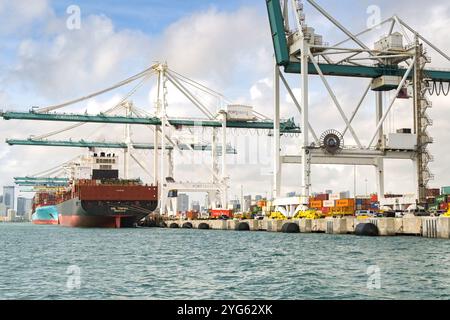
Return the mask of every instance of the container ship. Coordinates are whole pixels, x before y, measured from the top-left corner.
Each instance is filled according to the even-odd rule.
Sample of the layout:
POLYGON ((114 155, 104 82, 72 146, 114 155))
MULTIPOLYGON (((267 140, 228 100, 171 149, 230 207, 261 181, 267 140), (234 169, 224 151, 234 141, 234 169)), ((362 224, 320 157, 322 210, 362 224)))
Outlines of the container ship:
POLYGON ((97 153, 91 151, 89 155, 81 157, 79 161, 73 163, 68 166, 69 174, 69 185, 56 200, 56 208, 60 225, 72 227, 95 227, 118 228, 136 226, 140 220, 154 211, 158 203, 158 191, 156 186, 143 184, 140 180, 119 179, 118 158, 115 154, 97 153))

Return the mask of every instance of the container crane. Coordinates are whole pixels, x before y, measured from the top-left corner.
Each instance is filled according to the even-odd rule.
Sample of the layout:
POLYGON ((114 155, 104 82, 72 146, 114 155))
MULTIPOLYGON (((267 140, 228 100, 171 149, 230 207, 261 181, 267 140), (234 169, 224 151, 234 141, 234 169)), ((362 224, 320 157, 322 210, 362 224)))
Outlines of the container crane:
POLYGON ((273 194, 275 198, 279 196, 280 191, 282 163, 297 163, 302 165, 302 193, 306 205, 310 193, 311 183, 311 164, 371 165, 375 167, 377 179, 377 190, 382 202, 384 197, 384 159, 408 159, 413 161, 416 178, 416 194, 418 203, 425 203, 427 184, 433 177, 427 166, 433 159, 426 147, 434 141, 428 134, 427 128, 433 123, 425 111, 432 106, 427 94, 448 94, 450 90, 450 71, 431 69, 426 67, 431 61, 425 49, 425 44, 449 62, 450 57, 407 24, 396 15, 379 23, 375 26, 354 34, 323 8, 313 0, 266 0, 267 10, 271 30, 275 56, 274 71, 274 89, 275 131, 278 130, 280 106, 280 79, 285 86, 301 115, 301 127, 306 128, 302 134, 300 155, 280 155, 278 135, 275 134, 274 145, 275 152, 273 194), (329 130, 323 133, 319 139, 309 119, 309 90, 308 86, 310 75, 318 75, 337 109, 345 126, 343 131, 329 130), (345 113, 327 78, 330 76, 349 78, 365 78, 369 80, 369 84, 357 106, 349 118, 345 113), (400 130, 395 134, 384 135, 383 126, 397 98, 408 98, 412 100, 414 125, 412 131, 400 130), (376 130, 368 139, 368 145, 362 144, 352 125, 353 121, 366 97, 371 90, 375 92, 375 114, 376 130), (306 24, 305 2, 315 9, 348 38, 331 46, 325 43, 322 36, 306 24), (389 33, 374 45, 375 49, 371 49, 359 38, 377 27, 389 25, 389 33), (285 73, 301 75, 301 100, 297 100, 281 70, 285 73), (383 104, 383 92, 394 91, 394 97, 384 109, 383 104), (343 139, 346 133, 350 133, 357 146, 344 145, 343 139), (353 46, 343 47, 348 42, 352 42, 353 46), (314 143, 308 142, 311 135, 314 139, 314 143), (408 95, 408 87, 413 91, 412 95, 408 95), (407 39, 407 45, 403 44, 403 39, 407 39), (294 21, 289 20, 294 15, 294 21))

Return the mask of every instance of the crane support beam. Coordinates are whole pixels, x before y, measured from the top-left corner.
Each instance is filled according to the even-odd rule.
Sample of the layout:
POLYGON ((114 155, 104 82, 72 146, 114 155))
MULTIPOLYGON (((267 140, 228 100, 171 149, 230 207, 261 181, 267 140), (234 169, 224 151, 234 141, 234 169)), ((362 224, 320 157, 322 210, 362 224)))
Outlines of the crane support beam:
MULTIPOLYGON (((56 121, 71 122, 105 123, 118 124, 129 124, 150 125, 161 126, 161 120, 156 117, 148 118, 132 117, 101 115, 66 114, 41 114, 33 112, 2 112, 0 116, 7 120, 15 119, 20 120, 56 121)), ((222 121, 209 120, 175 119, 169 119, 168 122, 173 126, 177 127, 181 126, 194 127, 222 127, 222 121)), ((227 128, 248 129, 273 129, 273 121, 227 121, 226 124, 227 128)), ((293 119, 289 119, 280 123, 280 133, 300 133, 300 128, 294 123, 293 119)))
MULTIPOLYGON (((403 77, 408 70, 405 68, 398 68, 394 66, 364 66, 344 65, 321 63, 318 64, 324 75, 329 76, 357 77, 360 78, 377 78, 384 75, 389 75, 403 77)), ((450 71, 436 70, 424 70, 425 78, 429 78, 431 80, 441 82, 450 82, 450 71)), ((284 66, 284 71, 287 73, 292 73, 299 74, 301 69, 301 64, 298 62, 292 62, 284 66)), ((312 75, 319 75, 313 63, 308 63, 308 73, 312 75)), ((407 78, 412 80, 412 75, 407 78)))
MULTIPOLYGON (((119 142, 98 142, 79 140, 81 141, 45 140, 20 139, 7 139, 6 143, 10 145, 42 146, 55 147, 67 147, 90 148, 99 148, 122 149, 127 149, 127 144, 119 142)), ((210 151, 212 146, 205 144, 191 144, 190 147, 186 144, 179 144, 178 147, 182 150, 210 151)), ((143 143, 132 143, 133 149, 146 150, 154 150, 154 144, 143 143)), ((227 146, 227 154, 235 154, 238 152, 230 146, 227 146)), ((165 149, 168 150, 172 150, 175 148, 172 146, 166 146, 165 149)), ((217 146, 219 153, 221 146, 217 146)), ((159 146, 158 149, 162 149, 159 146)))

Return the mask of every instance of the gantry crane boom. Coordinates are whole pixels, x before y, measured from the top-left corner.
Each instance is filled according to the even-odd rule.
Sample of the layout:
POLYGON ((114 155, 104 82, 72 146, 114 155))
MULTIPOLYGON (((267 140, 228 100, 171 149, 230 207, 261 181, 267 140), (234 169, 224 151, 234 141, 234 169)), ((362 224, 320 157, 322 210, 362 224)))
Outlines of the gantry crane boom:
MULTIPOLYGON (((161 120, 156 117, 130 117, 106 115, 102 114, 96 115, 74 114, 46 114, 31 112, 2 112, 0 116, 7 120, 15 119, 20 120, 60 121, 65 122, 77 122, 100 123, 123 124, 131 124, 148 125, 161 126, 161 120)), ((173 126, 177 127, 181 126, 192 127, 209 127, 218 128, 222 127, 222 122, 214 120, 190 119, 169 119, 168 122, 173 126)), ((273 129, 273 121, 227 121, 226 125, 227 128, 250 129, 273 129)), ((283 121, 280 125, 281 129, 281 133, 300 133, 300 129, 292 119, 283 121)))
MULTIPOLYGON (((78 141, 64 140, 44 140, 22 139, 6 139, 6 143, 10 145, 40 146, 55 147, 67 147, 90 148, 99 148, 122 149, 127 149, 127 143, 115 142, 104 142, 86 141, 82 140, 78 141)), ((210 151, 213 147, 208 144, 177 144, 178 148, 182 150, 210 151)), ((154 145, 151 143, 132 143, 133 149, 142 150, 154 150, 154 145)), ((227 154, 235 154, 238 152, 232 147, 227 145, 227 154)), ((164 147, 167 150, 174 150, 173 146, 168 145, 164 147)), ((215 147, 220 152, 221 150, 221 145, 215 147)), ((160 145, 157 149, 161 149, 160 145)))

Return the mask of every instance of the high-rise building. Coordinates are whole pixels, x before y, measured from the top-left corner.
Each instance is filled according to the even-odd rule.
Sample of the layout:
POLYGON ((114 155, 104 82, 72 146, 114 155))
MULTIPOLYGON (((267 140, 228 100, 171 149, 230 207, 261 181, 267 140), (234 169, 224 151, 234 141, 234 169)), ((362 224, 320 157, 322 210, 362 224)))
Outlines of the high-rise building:
POLYGON ((244 212, 248 212, 250 210, 251 202, 251 195, 246 195, 248 196, 244 196, 243 205, 242 211, 244 212))
POLYGON ((17 200, 17 215, 20 216, 26 216, 31 209, 32 205, 32 199, 27 198, 23 197, 18 197, 17 200))
POLYGON ((6 209, 6 210, 15 208, 14 204, 15 198, 14 192, 15 190, 14 186, 4 186, 3 189, 3 204, 5 205, 6 209))
POLYGON ((179 195, 178 193, 177 210, 179 212, 185 212, 189 210, 189 196, 186 194, 180 193, 179 195))
POLYGON ((291 192, 288 192, 286 195, 286 197, 295 197, 296 193, 295 191, 291 192))
POLYGON ((240 201, 238 200, 230 200, 229 203, 231 207, 232 205, 233 210, 240 210, 240 201))

